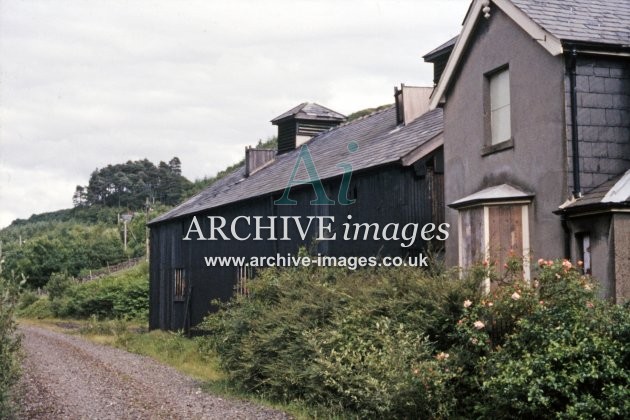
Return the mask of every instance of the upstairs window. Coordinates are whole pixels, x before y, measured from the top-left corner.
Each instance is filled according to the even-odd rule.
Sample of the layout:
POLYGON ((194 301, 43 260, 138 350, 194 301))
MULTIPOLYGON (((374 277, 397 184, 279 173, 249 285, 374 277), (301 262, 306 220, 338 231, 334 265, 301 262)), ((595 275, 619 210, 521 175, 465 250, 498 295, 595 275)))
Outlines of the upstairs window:
POLYGON ((491 132, 490 141, 491 146, 511 140, 512 136, 511 129, 510 83, 509 74, 508 68, 492 73, 488 76, 489 81, 490 129, 491 132))

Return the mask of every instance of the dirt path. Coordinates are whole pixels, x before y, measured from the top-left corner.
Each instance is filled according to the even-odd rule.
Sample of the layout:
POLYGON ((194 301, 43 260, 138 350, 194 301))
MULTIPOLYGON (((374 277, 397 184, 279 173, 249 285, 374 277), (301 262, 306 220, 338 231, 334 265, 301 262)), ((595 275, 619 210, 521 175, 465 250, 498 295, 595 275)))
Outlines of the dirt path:
POLYGON ((285 414, 249 403, 225 399, 207 394, 200 390, 198 382, 149 358, 112 348, 91 343, 80 338, 32 326, 21 326, 25 355, 22 378, 20 384, 19 418, 36 419, 252 419, 289 419, 285 414))

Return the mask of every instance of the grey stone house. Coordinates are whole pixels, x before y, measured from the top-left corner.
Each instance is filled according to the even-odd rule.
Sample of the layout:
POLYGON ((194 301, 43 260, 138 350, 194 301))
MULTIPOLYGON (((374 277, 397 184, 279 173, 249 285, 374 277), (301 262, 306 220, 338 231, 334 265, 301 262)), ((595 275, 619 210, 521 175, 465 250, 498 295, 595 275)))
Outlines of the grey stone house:
POLYGON ((483 260, 496 264, 499 272, 510 253, 525 257, 525 276, 529 277, 537 258, 567 258, 584 261, 584 270, 601 281, 601 294, 618 302, 630 300, 630 2, 626 0, 473 0, 466 16, 460 35, 426 56, 426 60, 441 64, 430 106, 443 108, 446 219, 451 225, 451 235, 446 244, 446 257, 449 264, 464 266, 483 260))

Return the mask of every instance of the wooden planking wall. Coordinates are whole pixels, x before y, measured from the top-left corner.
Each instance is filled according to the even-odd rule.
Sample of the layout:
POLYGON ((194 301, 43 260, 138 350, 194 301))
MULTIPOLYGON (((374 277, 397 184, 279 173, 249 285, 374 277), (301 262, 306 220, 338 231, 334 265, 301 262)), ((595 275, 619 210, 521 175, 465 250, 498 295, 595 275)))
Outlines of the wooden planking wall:
POLYGON ((505 272, 504 265, 508 260, 510 254, 520 258, 523 254, 522 206, 518 205, 489 206, 489 245, 490 254, 495 260, 496 269, 500 276, 505 272))
POLYGON ((460 210, 459 214, 461 226, 460 231, 461 238, 460 243, 460 266, 464 267, 468 267, 481 262, 485 259, 484 222, 484 210, 482 206, 473 208, 460 210))

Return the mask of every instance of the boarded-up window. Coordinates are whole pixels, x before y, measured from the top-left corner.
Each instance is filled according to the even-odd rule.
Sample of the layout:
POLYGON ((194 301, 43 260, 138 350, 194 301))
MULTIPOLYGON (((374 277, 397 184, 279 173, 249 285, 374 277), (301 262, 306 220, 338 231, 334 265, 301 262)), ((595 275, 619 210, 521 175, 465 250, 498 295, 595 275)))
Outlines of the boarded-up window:
POLYGON ((484 212, 484 207, 476 207, 468 209, 460 210, 460 217, 461 224, 460 233, 460 265, 463 267, 469 267, 473 265, 481 263, 485 258, 484 212))
POLYGON ((504 273, 504 265, 510 257, 523 258, 523 215, 522 206, 502 205, 498 206, 490 206, 488 215, 489 219, 489 253, 491 260, 495 265, 499 276, 504 273))
POLYGON ((253 267, 245 265, 247 266, 241 266, 236 268, 236 283, 235 287, 237 295, 249 296, 249 281, 254 278, 255 273, 253 267))
POLYGON ((174 270, 174 301, 183 301, 185 297, 186 291, 186 287, 185 270, 180 268, 174 270))
POLYGON ((520 203, 516 204, 496 205, 483 205, 459 210, 459 246, 460 266, 467 268, 487 260, 500 277, 505 273, 504 265, 512 257, 522 261, 525 279, 529 279, 529 244, 528 219, 528 205, 520 203))
POLYGON ((501 71, 494 73, 489 76, 490 95, 491 137, 491 144, 494 145, 511 139, 511 135, 510 88, 509 70, 506 69, 501 71))

